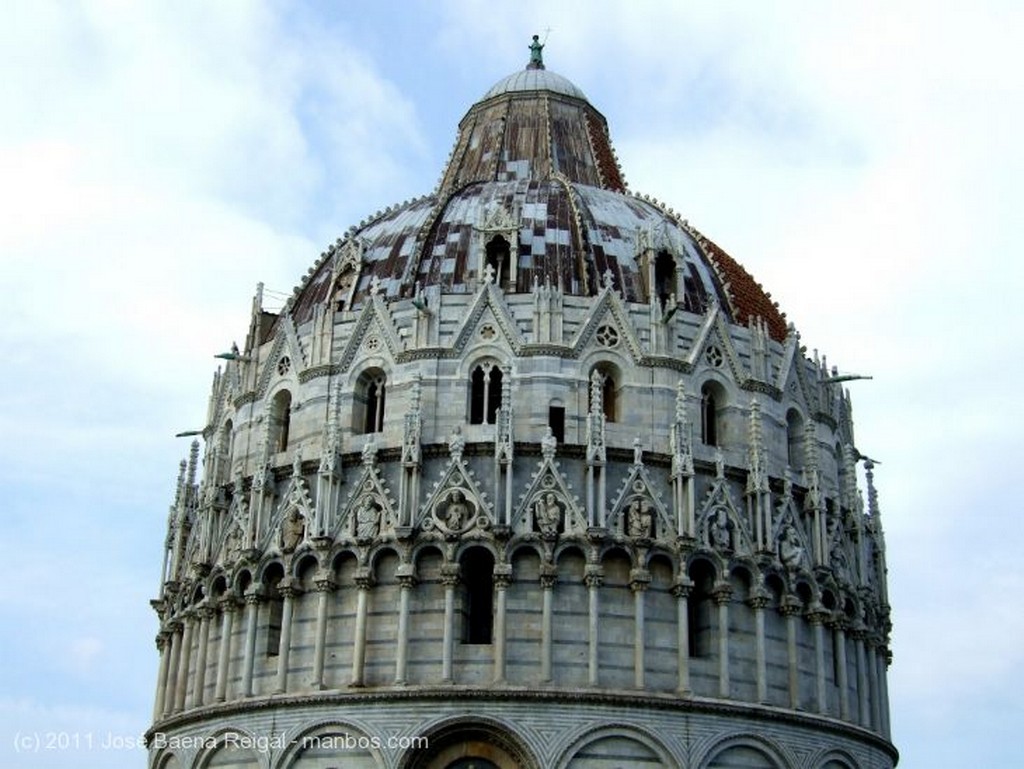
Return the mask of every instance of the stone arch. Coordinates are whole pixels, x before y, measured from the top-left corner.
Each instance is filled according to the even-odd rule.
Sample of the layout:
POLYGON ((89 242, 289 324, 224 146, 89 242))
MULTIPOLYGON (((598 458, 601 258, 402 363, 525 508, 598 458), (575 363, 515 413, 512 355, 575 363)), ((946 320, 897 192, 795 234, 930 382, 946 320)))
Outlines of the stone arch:
POLYGON ((295 408, 296 402, 288 386, 282 386, 267 397, 266 406, 267 431, 269 447, 271 455, 278 454, 287 450, 291 444, 291 412, 295 408))
POLYGON ((293 556, 291 567, 291 576, 305 588, 307 583, 320 567, 319 557, 312 550, 305 550, 293 556))
POLYGON ((155 769, 183 769, 183 765, 174 752, 168 749, 164 749, 159 752, 151 765, 155 769))
POLYGON ((370 734, 368 730, 353 722, 337 720, 330 720, 312 724, 305 723, 283 734, 287 748, 276 763, 277 769, 318 769, 326 765, 333 765, 332 760, 347 769, 378 769, 386 765, 380 750, 380 738, 370 734))
POLYGON ((838 748, 829 748, 825 747, 817 754, 811 756, 809 760, 804 764, 807 769, 860 769, 860 766, 854 757, 846 751, 838 748))
POLYGON ((769 739, 759 735, 750 734, 731 735, 716 741, 699 755, 692 765, 701 769, 731 769, 735 766, 742 766, 746 769, 792 769, 793 764, 784 754, 781 748, 769 739))
POLYGON ((259 736, 247 730, 236 727, 220 729, 204 738, 203 743, 204 747, 200 750, 193 764, 196 769, 269 769, 269 761, 270 749, 260 750, 262 742, 259 736))
POLYGON ((559 769, 593 769, 606 766, 608 754, 615 756, 615 766, 628 766, 632 769, 663 767, 678 767, 682 764, 655 735, 634 725, 618 725, 590 728, 578 736, 561 752, 561 756, 555 766, 559 769))
POLYGON ((541 765, 527 741, 513 724, 484 717, 458 717, 445 719, 419 730, 420 734, 428 739, 429 748, 410 748, 400 759, 397 765, 399 769, 446 769, 461 759, 472 758, 484 759, 501 769, 541 769, 541 765))

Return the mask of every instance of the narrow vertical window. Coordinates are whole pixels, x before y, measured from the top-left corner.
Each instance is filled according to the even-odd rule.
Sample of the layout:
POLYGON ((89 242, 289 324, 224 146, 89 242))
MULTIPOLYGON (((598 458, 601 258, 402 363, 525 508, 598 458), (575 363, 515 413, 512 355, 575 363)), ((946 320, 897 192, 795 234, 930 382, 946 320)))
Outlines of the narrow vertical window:
POLYGON ((271 450, 275 453, 283 452, 288 448, 290 427, 290 419, 292 400, 289 390, 282 390, 273 397, 270 412, 270 436, 271 450))
POLYGON ((355 432, 367 434, 382 432, 384 423, 386 392, 386 375, 378 369, 373 369, 363 373, 357 382, 354 394, 354 409, 353 428, 355 432))
POLYGON ((557 405, 553 404, 549 406, 548 425, 551 429, 553 435, 560 445, 565 442, 565 408, 561 405, 557 405))
POLYGON ((803 418, 796 409, 790 409, 787 414, 787 457, 789 466, 795 470, 802 469, 803 465, 804 440, 805 426, 803 418))
POLYGON ((654 277, 655 295, 663 308, 671 296, 676 294, 676 266, 674 258, 666 251, 660 251, 657 255, 654 267, 654 277))
POLYGON ((497 412, 501 405, 503 375, 501 370, 494 362, 485 362, 474 367, 470 377, 470 424, 495 424, 497 412))
POLYGON ((718 423, 718 399, 711 385, 705 384, 701 391, 701 437, 703 445, 714 446, 719 446, 718 423))

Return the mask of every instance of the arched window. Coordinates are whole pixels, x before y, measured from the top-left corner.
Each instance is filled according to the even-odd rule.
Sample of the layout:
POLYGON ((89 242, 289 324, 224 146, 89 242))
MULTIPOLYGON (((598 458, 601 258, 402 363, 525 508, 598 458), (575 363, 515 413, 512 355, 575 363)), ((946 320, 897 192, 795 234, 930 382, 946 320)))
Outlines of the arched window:
POLYGON ((713 632, 712 589, 714 581, 714 570, 706 561, 696 561, 690 567, 689 576, 693 585, 687 602, 688 636, 689 656, 698 658, 711 656, 713 642, 712 636, 713 632))
POLYGON ((493 361, 484 361, 474 367, 471 374, 470 411, 470 424, 495 424, 497 412, 501 404, 503 374, 499 366, 493 361))
POLYGON ((804 443, 805 439, 805 426, 803 417, 794 407, 787 412, 787 460, 791 469, 798 470, 803 468, 804 443))
POLYGON ((290 419, 292 400, 289 390, 281 390, 274 397, 271 403, 270 414, 270 444, 272 453, 280 453, 287 449, 289 441, 290 419))
POLYGON ((663 308, 671 296, 675 295, 677 290, 675 259, 666 251, 659 251, 656 257, 654 268, 654 280, 655 294, 663 308))
POLYGON ((500 287, 506 287, 509 281, 511 256, 509 241, 500 235, 495 235, 486 245, 485 263, 493 269, 495 283, 500 287))
POLYGON ((711 446, 720 446, 719 412, 724 400, 721 390, 717 385, 709 382, 704 384, 701 389, 701 440, 704 445, 711 446))
POLYGON ((356 382, 353 427, 355 432, 367 434, 382 432, 384 423, 386 390, 386 375, 379 369, 370 369, 363 373, 356 382))
POLYGON ((467 644, 490 644, 492 640, 493 618, 493 584, 494 558, 486 548, 475 547, 466 551, 461 560, 461 572, 463 591, 463 628, 462 641, 467 644))
MULTIPOLYGON (((596 370, 601 382, 602 407, 606 422, 616 422, 618 413, 619 376, 617 368, 611 364, 601 363, 593 368, 588 379, 588 383, 593 382, 593 375, 596 370)), ((594 405, 588 399, 588 411, 594 405)), ((589 398, 592 394, 592 390, 588 389, 589 398)))

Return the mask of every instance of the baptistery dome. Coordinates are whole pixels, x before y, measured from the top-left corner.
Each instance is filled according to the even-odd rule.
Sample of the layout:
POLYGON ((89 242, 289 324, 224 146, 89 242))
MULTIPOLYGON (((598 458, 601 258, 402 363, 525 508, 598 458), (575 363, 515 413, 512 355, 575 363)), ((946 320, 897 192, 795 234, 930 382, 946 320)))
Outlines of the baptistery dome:
POLYGON ((807 355, 794 328, 746 270, 670 208, 627 190, 603 117, 572 82, 545 69, 536 37, 528 67, 497 82, 466 114, 435 192, 375 213, 321 253, 279 313, 266 310, 258 288, 245 343, 215 375, 202 437, 180 468, 158 598, 160 664, 150 748, 151 767, 389 767, 442 769, 642 766, 857 769, 893 767, 886 682, 889 626, 884 543, 870 462, 855 448, 851 401, 835 371, 807 355), (857 486, 860 461, 866 468, 867 502, 857 486))

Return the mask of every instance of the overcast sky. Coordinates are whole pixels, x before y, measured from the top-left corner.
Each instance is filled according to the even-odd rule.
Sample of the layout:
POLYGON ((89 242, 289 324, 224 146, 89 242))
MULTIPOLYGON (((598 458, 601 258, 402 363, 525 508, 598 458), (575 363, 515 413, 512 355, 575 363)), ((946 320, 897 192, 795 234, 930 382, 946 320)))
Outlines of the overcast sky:
POLYGON ((1024 512, 1014 479, 1021 470, 1021 414, 1024 199, 1024 18, 1021 3, 487 2, 50 2, 11 0, 0 27, 0 346, 11 366, 0 380, 0 475, 4 584, 0 594, 0 766, 125 769, 146 765, 143 750, 84 750, 85 737, 141 736, 150 718, 156 671, 156 618, 147 603, 157 592, 165 523, 179 461, 189 447, 173 433, 203 427, 215 353, 244 340, 255 283, 287 294, 327 244, 376 210, 434 189, 463 113, 493 82, 525 65, 530 35, 547 35, 546 65, 575 82, 606 117, 629 187, 667 202, 747 267, 781 304, 807 344, 844 370, 876 377, 852 384, 858 448, 882 461, 876 475, 889 550, 894 662, 890 675, 893 730, 904 768, 1018 765, 1024 682, 1024 512), (83 749, 14 756, 15 734, 79 734, 83 749))

